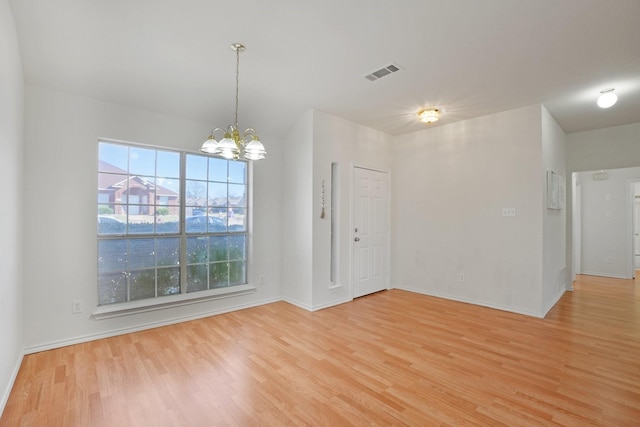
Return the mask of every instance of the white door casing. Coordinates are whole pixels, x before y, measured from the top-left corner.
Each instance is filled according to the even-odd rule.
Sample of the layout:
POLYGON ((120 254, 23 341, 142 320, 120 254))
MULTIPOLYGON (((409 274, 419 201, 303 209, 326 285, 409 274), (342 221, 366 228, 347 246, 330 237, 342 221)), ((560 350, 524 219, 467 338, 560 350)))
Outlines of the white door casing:
POLYGON ((635 270, 640 269, 640 196, 635 196, 634 201, 633 213, 634 217, 633 222, 634 220, 634 266, 635 270))

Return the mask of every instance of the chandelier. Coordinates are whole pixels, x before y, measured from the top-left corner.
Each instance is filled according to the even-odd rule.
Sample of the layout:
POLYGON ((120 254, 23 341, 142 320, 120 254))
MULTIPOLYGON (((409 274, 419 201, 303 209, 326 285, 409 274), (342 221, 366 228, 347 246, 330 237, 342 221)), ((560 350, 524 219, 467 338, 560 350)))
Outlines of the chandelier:
POLYGON ((238 94, 239 80, 239 53, 244 50, 245 46, 239 43, 235 43, 230 46, 236 53, 236 82, 235 105, 235 121, 234 125, 229 125, 226 130, 219 128, 212 130, 206 141, 203 144, 200 151, 210 154, 217 155, 230 160, 236 160, 242 158, 249 160, 260 160, 265 158, 266 152, 255 131, 253 128, 248 128, 241 134, 239 130, 238 121, 238 110, 239 98, 238 94), (222 135, 220 140, 215 139, 215 134, 222 135))

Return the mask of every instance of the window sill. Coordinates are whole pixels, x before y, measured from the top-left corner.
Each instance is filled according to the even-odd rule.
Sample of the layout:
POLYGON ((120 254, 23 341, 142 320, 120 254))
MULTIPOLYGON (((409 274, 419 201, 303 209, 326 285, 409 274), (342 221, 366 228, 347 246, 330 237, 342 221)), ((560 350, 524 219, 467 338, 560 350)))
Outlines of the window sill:
POLYGON ((94 320, 99 320, 153 311, 176 307, 236 296, 254 293, 257 288, 253 285, 239 285, 235 286, 191 293, 182 294, 116 304, 112 304, 98 307, 92 314, 94 320))

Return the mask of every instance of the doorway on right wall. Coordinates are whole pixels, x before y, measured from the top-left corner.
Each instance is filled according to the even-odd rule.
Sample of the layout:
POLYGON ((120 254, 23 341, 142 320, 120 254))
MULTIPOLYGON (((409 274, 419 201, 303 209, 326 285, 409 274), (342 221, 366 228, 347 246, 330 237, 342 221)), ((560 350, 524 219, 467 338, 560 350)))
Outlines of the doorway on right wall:
POLYGON ((575 193, 573 211, 574 232, 574 266, 578 267, 575 273, 580 274, 629 279, 634 278, 636 269, 640 268, 640 248, 640 197, 636 198, 640 193, 640 167, 631 168, 578 172, 574 173, 573 189, 575 193))

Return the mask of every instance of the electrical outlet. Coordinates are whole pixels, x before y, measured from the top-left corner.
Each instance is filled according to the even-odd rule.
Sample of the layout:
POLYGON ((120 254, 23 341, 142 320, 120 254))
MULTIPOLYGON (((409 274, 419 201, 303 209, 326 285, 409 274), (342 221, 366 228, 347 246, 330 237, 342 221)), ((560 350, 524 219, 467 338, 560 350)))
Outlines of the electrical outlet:
POLYGON ((516 208, 502 208, 502 216, 505 217, 509 216, 510 217, 515 217, 516 215, 516 208))
POLYGON ((259 285, 262 286, 264 285, 264 276, 261 275, 260 278, 259 285))
POLYGON ((83 307, 82 300, 77 299, 72 301, 72 314, 78 314, 83 312, 83 307))
POLYGON ((461 272, 459 275, 459 280, 460 282, 464 282, 465 280, 465 276, 464 272, 461 272))
POLYGON ((612 263, 612 257, 606 257, 605 259, 605 263, 612 263))

